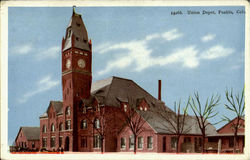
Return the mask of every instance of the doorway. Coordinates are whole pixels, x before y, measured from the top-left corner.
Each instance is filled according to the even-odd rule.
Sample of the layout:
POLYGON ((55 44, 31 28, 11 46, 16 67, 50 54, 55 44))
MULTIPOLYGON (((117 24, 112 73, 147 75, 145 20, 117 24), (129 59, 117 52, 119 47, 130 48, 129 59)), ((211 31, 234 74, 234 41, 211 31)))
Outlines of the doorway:
POLYGON ((69 137, 67 136, 65 140, 64 152, 65 151, 69 151, 69 137))
POLYGON ((164 136, 163 139, 163 152, 166 152, 166 136, 164 136))

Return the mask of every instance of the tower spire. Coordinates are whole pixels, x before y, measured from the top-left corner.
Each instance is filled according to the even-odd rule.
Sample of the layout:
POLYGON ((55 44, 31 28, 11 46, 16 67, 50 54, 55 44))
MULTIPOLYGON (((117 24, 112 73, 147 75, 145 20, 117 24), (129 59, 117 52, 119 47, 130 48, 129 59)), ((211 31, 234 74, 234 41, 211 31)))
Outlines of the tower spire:
POLYGON ((76 6, 74 4, 73 9, 73 14, 75 14, 75 10, 76 6))

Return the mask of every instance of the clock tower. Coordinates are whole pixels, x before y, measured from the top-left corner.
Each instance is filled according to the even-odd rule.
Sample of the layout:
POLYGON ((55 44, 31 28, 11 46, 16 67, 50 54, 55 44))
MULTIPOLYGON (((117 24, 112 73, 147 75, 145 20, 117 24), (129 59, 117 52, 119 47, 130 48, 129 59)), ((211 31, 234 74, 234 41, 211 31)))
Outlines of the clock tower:
POLYGON ((88 34, 80 14, 75 13, 75 8, 73 8, 73 13, 68 26, 67 27, 65 36, 62 41, 62 49, 61 47, 62 55, 62 77, 63 109, 63 113, 65 124, 65 130, 64 149, 71 151, 78 151, 78 140, 77 129, 79 125, 77 122, 77 118, 79 113, 79 104, 82 99, 87 99, 90 97, 90 93, 92 80, 92 69, 91 65, 92 57, 92 47, 91 40, 88 39, 88 34))

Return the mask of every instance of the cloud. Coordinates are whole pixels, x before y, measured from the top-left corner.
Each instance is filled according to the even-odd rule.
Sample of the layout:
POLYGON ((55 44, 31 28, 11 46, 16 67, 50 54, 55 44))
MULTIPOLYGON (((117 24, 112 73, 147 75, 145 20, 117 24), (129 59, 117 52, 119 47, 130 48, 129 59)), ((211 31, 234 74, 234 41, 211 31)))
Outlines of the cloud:
POLYGON ((36 56, 38 60, 41 60, 49 58, 55 58, 59 55, 60 51, 60 47, 58 46, 53 46, 45 50, 43 50, 40 52, 38 52, 38 54, 36 56))
POLYGON ((12 53, 15 54, 24 55, 30 53, 30 52, 32 49, 32 44, 28 43, 29 44, 25 44, 15 47, 14 49, 13 47, 12 53))
POLYGON ((174 30, 171 30, 162 34, 162 38, 163 38, 168 41, 174 40, 179 38, 183 36, 183 34, 178 32, 178 30, 176 29, 172 29, 174 30))
POLYGON ((59 80, 53 80, 52 81, 51 76, 46 76, 41 79, 41 80, 37 82, 36 86, 37 86, 35 90, 30 91, 26 93, 19 99, 18 100, 19 103, 25 103, 28 99, 37 94, 51 89, 52 88, 60 84, 59 80))
POLYGON ((179 29, 173 29, 171 30, 166 32, 160 33, 156 33, 149 35, 147 35, 144 39, 140 40, 133 40, 129 42, 124 42, 113 45, 112 43, 108 42, 101 44, 96 47, 95 48, 95 52, 102 54, 106 53, 109 51, 117 49, 129 49, 127 50, 137 49, 132 47, 145 46, 146 46, 146 43, 154 39, 160 38, 161 39, 168 41, 172 41, 177 39, 183 36, 184 35, 177 30, 179 29))
POLYGON ((212 40, 217 36, 214 34, 208 34, 206 35, 201 38, 202 42, 207 42, 212 40))
POLYGON ((202 53, 201 54, 201 58, 204 59, 214 59, 222 57, 225 57, 233 53, 235 51, 231 48, 224 48, 224 47, 220 45, 215 45, 217 46, 213 46, 207 50, 202 53))
MULTIPOLYGON (((152 40, 157 38, 162 39, 168 41, 172 41, 178 39, 184 35, 177 30, 178 29, 174 29, 163 33, 155 33, 147 36, 143 39, 137 40, 132 40, 128 42, 123 42, 115 44, 110 43, 110 42, 102 44, 97 47, 99 54, 106 54, 111 52, 109 51, 117 51, 116 55, 117 58, 111 59, 113 60, 108 61, 106 67, 99 71, 97 75, 102 75, 107 73, 115 69, 125 69, 129 67, 133 66, 132 72, 133 71, 139 72, 150 67, 157 66, 162 66, 172 64, 178 64, 185 68, 195 68, 199 66, 201 60, 210 60, 228 56, 235 51, 231 48, 226 48, 221 45, 212 46, 204 51, 196 47, 196 45, 190 45, 176 48, 176 49, 169 53, 161 53, 161 56, 155 56, 151 54, 155 51, 147 43, 152 40)), ((214 35, 210 36, 210 39, 216 36, 214 35)), ((208 40, 209 38, 204 38, 208 40)))

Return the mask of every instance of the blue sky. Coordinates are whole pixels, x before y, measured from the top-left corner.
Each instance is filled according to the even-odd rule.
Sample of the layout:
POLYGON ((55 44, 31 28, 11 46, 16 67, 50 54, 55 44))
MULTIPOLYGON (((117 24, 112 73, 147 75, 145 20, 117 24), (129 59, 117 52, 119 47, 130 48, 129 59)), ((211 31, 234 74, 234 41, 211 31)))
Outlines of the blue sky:
MULTIPOLYGON (((82 17, 93 45, 93 81, 115 76, 131 79, 154 96, 157 97, 158 79, 162 79, 162 100, 172 109, 175 101, 180 99, 184 102, 197 90, 203 102, 207 97, 217 93, 221 95, 221 101, 216 110, 221 114, 209 121, 213 123, 219 121, 224 113, 234 119, 233 114, 224 109, 225 99, 225 90, 233 88, 236 93, 241 91, 244 85, 244 70, 245 14, 235 14, 235 11, 245 9, 242 7, 77 7, 76 10, 82 17), (189 10, 195 11, 212 10, 216 12, 220 10, 232 10, 234 14, 198 15, 189 15, 185 13, 189 10), (171 15, 171 11, 183 11, 183 15, 171 15)), ((9 7, 8 22, 8 99, 8 139, 10 145, 14 140, 20 126, 39 126, 39 116, 44 113, 48 106, 50 100, 62 100, 61 77, 61 42, 72 13, 72 7, 9 7)), ((215 127, 222 127, 223 122, 215 127)))

